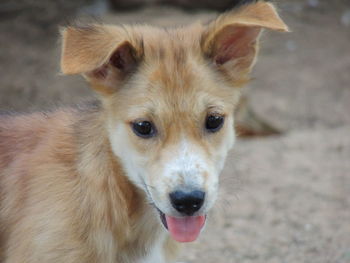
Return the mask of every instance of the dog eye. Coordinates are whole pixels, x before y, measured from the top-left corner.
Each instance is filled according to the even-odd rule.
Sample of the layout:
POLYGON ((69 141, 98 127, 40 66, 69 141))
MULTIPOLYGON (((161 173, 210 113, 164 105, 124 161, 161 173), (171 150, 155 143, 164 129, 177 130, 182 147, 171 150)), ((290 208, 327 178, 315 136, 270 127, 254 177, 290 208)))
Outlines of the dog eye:
POLYGON ((133 122, 132 124, 132 128, 135 134, 140 137, 145 138, 149 138, 154 136, 156 132, 154 125, 151 122, 147 121, 139 121, 137 122, 133 122))
POLYGON ((205 127, 207 131, 212 132, 216 132, 222 128, 224 121, 224 117, 219 115, 208 115, 205 122, 205 127))

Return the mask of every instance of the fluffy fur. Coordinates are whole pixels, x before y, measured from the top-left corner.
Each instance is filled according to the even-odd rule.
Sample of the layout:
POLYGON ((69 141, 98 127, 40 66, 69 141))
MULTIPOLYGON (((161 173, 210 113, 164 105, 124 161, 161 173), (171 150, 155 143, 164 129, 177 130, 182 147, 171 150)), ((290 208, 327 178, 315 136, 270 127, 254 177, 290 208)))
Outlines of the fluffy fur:
POLYGON ((146 26, 118 26, 92 25, 85 27, 69 27, 63 30, 62 72, 66 74, 83 74, 101 98, 99 103, 79 108, 68 108, 49 113, 39 113, 14 117, 4 116, 0 118, 0 262, 12 263, 57 262, 73 263, 82 262, 124 262, 157 263, 174 261, 178 245, 170 237, 160 222, 156 207, 167 215, 179 216, 169 202, 168 193, 179 188, 199 188, 206 192, 205 204, 197 214, 206 214, 214 203, 217 193, 219 173, 223 167, 227 153, 234 143, 233 112, 239 97, 239 89, 247 80, 257 53, 257 43, 261 30, 265 28, 282 31, 289 30, 277 14, 273 5, 258 1, 227 13, 207 25, 198 23, 184 28, 163 29, 146 26), (157 132, 155 138, 144 139, 135 135, 130 125, 137 120, 148 120, 155 124, 157 132), (224 127, 216 133, 209 133, 204 130, 205 117, 209 114, 218 114, 225 117, 224 127))

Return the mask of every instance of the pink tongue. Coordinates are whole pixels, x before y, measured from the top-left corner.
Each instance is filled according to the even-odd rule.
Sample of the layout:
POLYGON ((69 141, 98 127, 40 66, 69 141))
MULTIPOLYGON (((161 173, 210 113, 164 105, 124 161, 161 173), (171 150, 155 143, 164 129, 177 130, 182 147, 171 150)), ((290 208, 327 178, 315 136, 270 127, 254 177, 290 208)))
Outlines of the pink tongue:
POLYGON ((173 238, 174 239, 179 242, 191 242, 197 239, 198 236, 205 222, 205 217, 204 215, 200 216, 191 216, 179 218, 168 216, 166 214, 166 220, 169 232, 173 238))

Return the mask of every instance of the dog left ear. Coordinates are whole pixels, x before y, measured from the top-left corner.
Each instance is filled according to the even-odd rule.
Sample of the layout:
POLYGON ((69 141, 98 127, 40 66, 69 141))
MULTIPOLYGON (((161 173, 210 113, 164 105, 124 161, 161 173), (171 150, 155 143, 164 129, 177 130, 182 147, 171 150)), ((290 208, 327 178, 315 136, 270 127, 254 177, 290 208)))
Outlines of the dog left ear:
POLYGON ((62 46, 61 69, 62 73, 67 74, 82 74, 91 84, 94 89, 100 92, 107 94, 113 93, 122 81, 126 79, 136 68, 142 56, 143 51, 142 41, 126 33, 125 29, 115 26, 92 25, 84 27, 68 27, 62 30, 63 45, 62 46))
POLYGON ((206 56, 210 58, 219 69, 232 81, 238 81, 246 79, 254 64, 258 49, 258 39, 263 28, 280 31, 287 32, 288 28, 279 16, 275 8, 271 3, 267 3, 263 1, 259 1, 255 3, 244 5, 227 13, 220 16, 208 25, 202 36, 202 40, 201 44, 202 50, 206 56))

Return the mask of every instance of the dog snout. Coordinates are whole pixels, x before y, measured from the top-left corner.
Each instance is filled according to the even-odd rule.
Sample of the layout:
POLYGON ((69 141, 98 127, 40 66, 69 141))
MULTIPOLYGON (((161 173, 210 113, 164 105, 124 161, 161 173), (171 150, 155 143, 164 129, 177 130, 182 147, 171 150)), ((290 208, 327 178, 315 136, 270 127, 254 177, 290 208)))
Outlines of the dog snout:
POLYGON ((176 210, 182 214, 189 216, 193 215, 195 212, 199 211, 202 206, 204 202, 205 196, 205 192, 204 192, 200 190, 196 190, 194 191, 189 192, 179 191, 175 191, 169 194, 170 200, 172 205, 176 210))

